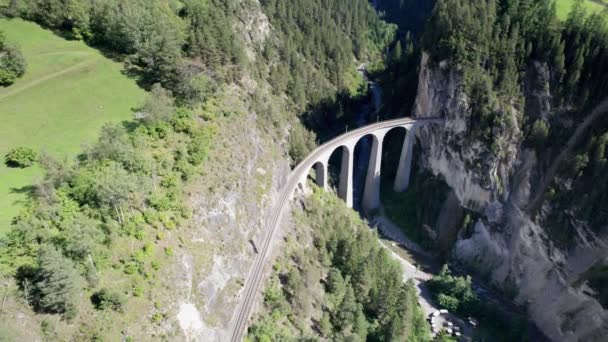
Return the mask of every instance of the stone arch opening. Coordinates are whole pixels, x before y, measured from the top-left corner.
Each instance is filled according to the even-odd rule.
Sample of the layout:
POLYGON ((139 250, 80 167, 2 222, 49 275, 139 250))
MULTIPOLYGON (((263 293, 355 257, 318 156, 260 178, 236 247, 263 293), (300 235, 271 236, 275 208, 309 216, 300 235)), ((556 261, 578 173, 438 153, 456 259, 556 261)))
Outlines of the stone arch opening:
POLYGON ((381 192, 384 193, 388 191, 393 191, 394 183, 398 168, 402 150, 405 139, 408 133, 404 127, 394 127, 387 132, 383 141, 382 152, 382 157, 381 192))
POLYGON ((307 180, 321 188, 327 190, 328 188, 328 176, 327 167, 326 163, 322 161, 319 161, 312 165, 307 174, 307 180))
POLYGON ((419 168, 420 144, 417 142, 415 126, 409 129, 402 127, 396 127, 387 132, 384 140, 382 164, 382 178, 380 195, 380 199, 386 215, 401 227, 409 226, 414 223, 410 219, 417 214, 411 211, 414 206, 410 205, 413 201, 417 201, 415 194, 411 191, 412 187, 416 180, 416 174, 419 168))
POLYGON ((340 198, 341 198, 346 202, 347 206, 352 206, 352 178, 353 156, 353 148, 346 145, 342 145, 334 150, 329 157, 328 166, 328 187, 336 192, 340 198))
POLYGON ((371 133, 361 137, 354 146, 354 153, 353 184, 353 208, 360 212, 363 208, 363 199, 367 181, 368 170, 370 165, 370 159, 372 156, 372 150, 374 143, 378 143, 379 141, 378 137, 371 133))

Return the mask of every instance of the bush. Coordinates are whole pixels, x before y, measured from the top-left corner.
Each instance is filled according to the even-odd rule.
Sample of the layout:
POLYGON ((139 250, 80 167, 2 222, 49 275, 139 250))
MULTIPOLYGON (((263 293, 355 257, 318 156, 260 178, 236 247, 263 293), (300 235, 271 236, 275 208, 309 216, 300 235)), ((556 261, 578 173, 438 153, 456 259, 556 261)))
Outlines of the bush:
POLYGON ((149 124, 154 124, 160 121, 166 121, 170 119, 172 114, 175 110, 172 92, 163 88, 160 84, 156 83, 152 87, 142 109, 145 114, 144 121, 149 124))
POLYGON ((24 168, 29 167, 33 165, 37 159, 37 153, 30 148, 24 147, 18 147, 11 150, 6 154, 5 158, 5 162, 7 166, 11 167, 15 167, 24 168))
POLYGON ((440 307, 444 308, 450 311, 451 312, 453 312, 457 310, 459 306, 459 301, 458 299, 451 296, 440 293, 437 297, 437 301, 440 307))
POLYGON ((106 289, 102 289, 91 296, 91 301, 97 310, 103 310, 110 309, 119 312, 123 312, 125 302, 125 298, 121 294, 114 292, 112 292, 106 289))
POLYGON ((535 121, 533 125, 531 130, 529 139, 531 144, 540 151, 544 147, 548 137, 549 137, 549 131, 550 129, 548 124, 544 121, 539 119, 535 121))
POLYGON ((471 279, 468 275, 467 277, 453 276, 447 265, 444 265, 440 273, 427 282, 429 289, 440 306, 450 311, 458 313, 465 316, 475 313, 479 307, 479 300, 472 288, 471 283, 471 279))
POLYGON ((19 49, 12 45, 6 44, 3 34, 0 31, 0 86, 8 86, 15 82, 16 79, 24 75, 27 65, 24 57, 19 49))

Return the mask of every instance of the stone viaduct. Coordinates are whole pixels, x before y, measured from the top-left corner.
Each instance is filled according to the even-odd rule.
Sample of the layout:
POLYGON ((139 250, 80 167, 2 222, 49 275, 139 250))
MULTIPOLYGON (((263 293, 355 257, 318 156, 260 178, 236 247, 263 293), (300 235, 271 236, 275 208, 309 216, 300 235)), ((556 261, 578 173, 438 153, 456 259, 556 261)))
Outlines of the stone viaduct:
POLYGON ((376 209, 380 206, 380 183, 381 161, 383 141, 388 132, 397 128, 404 128, 407 132, 403 144, 393 189, 397 192, 402 192, 406 190, 409 184, 416 128, 422 125, 434 123, 443 123, 442 119, 429 118, 421 119, 400 118, 376 123, 346 133, 320 146, 314 151, 294 170, 294 174, 299 170, 299 186, 303 188, 306 184, 310 169, 314 167, 316 184, 325 190, 329 190, 328 175, 329 159, 336 150, 342 149, 342 157, 338 188, 338 196, 343 199, 348 207, 353 207, 353 168, 355 147, 360 140, 367 136, 371 136, 373 140, 365 183, 362 203, 364 211, 376 209))
POLYGON ((387 133, 393 129, 404 128, 407 132, 402 149, 395 182, 393 187, 395 191, 403 191, 407 189, 409 183, 416 128, 422 125, 433 124, 442 124, 445 120, 437 118, 414 119, 410 118, 383 121, 368 125, 341 135, 315 149, 292 171, 268 220, 262 239, 258 244, 259 251, 247 278, 238 306, 231 321, 230 341, 236 342, 241 340, 248 321, 251 309, 263 278, 264 267, 276 229, 280 223, 282 215, 287 208, 296 188, 302 188, 306 187, 310 171, 314 168, 316 175, 315 180, 320 187, 328 190, 328 169, 330 156, 339 148, 343 148, 340 177, 338 187, 338 194, 346 203, 348 207, 353 207, 353 169, 355 147, 359 140, 366 136, 371 135, 373 140, 363 197, 363 210, 371 210, 380 207, 380 180, 382 145, 383 140, 387 133))

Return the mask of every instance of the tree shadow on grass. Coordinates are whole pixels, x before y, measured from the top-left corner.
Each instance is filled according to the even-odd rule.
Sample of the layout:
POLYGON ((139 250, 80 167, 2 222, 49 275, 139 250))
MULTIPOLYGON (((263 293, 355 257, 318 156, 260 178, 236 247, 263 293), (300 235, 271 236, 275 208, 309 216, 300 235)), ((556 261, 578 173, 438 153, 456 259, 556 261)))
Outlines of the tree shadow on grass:
POLYGON ((23 168, 22 166, 17 163, 16 163, 12 161, 5 161, 5 165, 9 168, 18 169, 23 168))
MULTIPOLYGON (((22 187, 16 188, 17 187, 10 188, 9 193, 14 194, 18 194, 25 195, 30 199, 34 198, 36 196, 37 186, 33 185, 27 185, 22 187)), ((20 202, 22 201, 16 201, 18 202, 16 203, 20 202)))
MULTIPOLYGON (((132 132, 136 130, 138 127, 142 125, 141 121, 134 119, 130 120, 125 120, 121 122, 121 124, 128 132, 132 132)), ((135 109, 131 109, 135 112, 137 111, 135 109)))

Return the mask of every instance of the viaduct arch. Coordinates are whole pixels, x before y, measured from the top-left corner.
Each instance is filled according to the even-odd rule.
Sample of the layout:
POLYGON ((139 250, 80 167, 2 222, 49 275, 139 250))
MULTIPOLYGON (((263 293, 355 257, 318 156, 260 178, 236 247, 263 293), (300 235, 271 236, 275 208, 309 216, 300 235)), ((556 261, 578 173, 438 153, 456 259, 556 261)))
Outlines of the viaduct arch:
MULTIPOLYGON (((436 122, 429 120, 418 120, 406 119, 410 122, 404 122, 404 118, 375 124, 369 126, 381 125, 376 129, 370 126, 371 131, 366 127, 347 133, 321 146, 299 165, 304 169, 314 169, 317 186, 327 191, 329 189, 328 180, 329 159, 336 150, 343 149, 338 186, 338 196, 343 199, 348 207, 353 207, 353 164, 355 147, 359 141, 368 135, 372 137, 372 146, 364 188, 363 199, 363 209, 368 210, 378 209, 380 202, 380 181, 382 149, 384 139, 388 132, 398 128, 404 128, 407 132, 402 148, 396 177, 393 187, 394 191, 401 192, 407 190, 409 184, 416 128, 422 124, 436 122), (314 153, 320 149, 320 153, 314 153)), ((305 188, 309 171, 302 173, 297 186, 305 188)))
POLYGON ((263 278, 262 274, 273 237, 282 215, 285 210, 297 187, 305 187, 310 171, 314 167, 317 185, 328 191, 328 173, 329 159, 334 151, 343 148, 338 190, 338 196, 344 200, 349 207, 353 207, 353 166, 355 146, 360 139, 367 135, 373 135, 372 148, 366 178, 363 199, 363 208, 367 210, 379 208, 380 202, 380 181, 382 146, 383 139, 390 130, 400 127, 405 128, 407 132, 402 148, 396 177, 393 187, 395 191, 401 192, 406 190, 409 184, 412 160, 413 147, 415 139, 415 131, 419 126, 433 124, 443 124, 444 120, 440 118, 434 118, 414 119, 407 117, 397 119, 377 122, 343 134, 318 147, 294 168, 283 189, 280 197, 267 223, 263 239, 258 245, 259 251, 246 281, 238 307, 231 321, 231 334, 230 341, 235 342, 241 341, 257 293, 263 278))

